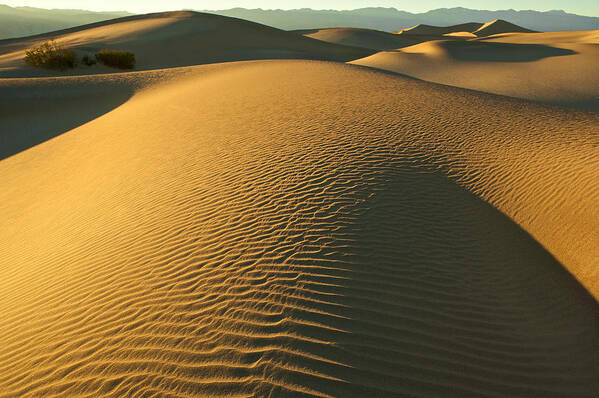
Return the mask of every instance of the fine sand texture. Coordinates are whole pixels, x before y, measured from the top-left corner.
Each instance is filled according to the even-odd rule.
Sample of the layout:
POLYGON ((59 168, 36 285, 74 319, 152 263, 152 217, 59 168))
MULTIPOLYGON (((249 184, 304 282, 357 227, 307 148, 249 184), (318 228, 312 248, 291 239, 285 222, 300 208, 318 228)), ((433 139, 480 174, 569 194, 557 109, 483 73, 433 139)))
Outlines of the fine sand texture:
MULTIPOLYGON (((184 11, 152 14, 122 18, 26 38, 0 41, 0 77, 64 76, 64 71, 56 72, 27 66, 23 60, 27 49, 51 39, 64 46, 74 49, 80 56, 91 55, 102 49, 113 49, 134 52, 137 61, 136 70, 167 68, 221 62, 262 59, 315 59, 341 61, 350 61, 370 55, 375 51, 362 48, 355 48, 328 43, 251 22, 217 15, 184 11)), ((75 75, 113 72, 115 70, 99 65, 91 67, 82 65, 69 73, 75 75)))
POLYGON ((599 388, 599 139, 599 114, 448 87, 348 64, 316 61, 278 60, 238 62, 116 75, 0 80, 0 99, 18 93, 19 99, 0 119, 0 131, 10 134, 14 148, 0 163, 0 281, 0 397, 202 397, 523 397, 595 397, 599 388), (38 99, 45 92, 35 109, 26 101, 38 99), (47 126, 26 133, 32 124, 47 126), (29 134, 26 143, 18 140, 20 133, 29 134))
POLYGON ((495 24, 486 24, 474 33, 451 34, 392 51, 383 51, 351 63, 394 72, 420 79, 443 84, 520 98, 590 110, 599 110, 599 31, 534 33, 506 33, 517 29, 495 21, 495 24))

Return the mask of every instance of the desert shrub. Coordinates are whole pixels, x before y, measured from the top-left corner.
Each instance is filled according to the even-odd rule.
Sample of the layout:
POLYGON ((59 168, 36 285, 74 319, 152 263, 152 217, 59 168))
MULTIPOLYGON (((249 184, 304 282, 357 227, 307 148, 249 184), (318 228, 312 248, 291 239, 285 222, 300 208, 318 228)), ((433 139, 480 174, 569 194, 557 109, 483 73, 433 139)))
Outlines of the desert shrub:
POLYGON ((105 49, 97 52, 95 56, 98 62, 108 66, 120 69, 133 69, 135 66, 135 56, 133 53, 124 51, 116 50, 109 50, 105 49))
POLYGON ((81 60, 83 64, 84 64, 87 66, 91 66, 96 64, 97 62, 96 60, 88 55, 84 55, 81 60))
POLYGON ((58 69, 62 70, 75 67, 77 62, 76 55, 74 51, 61 46, 52 40, 44 43, 37 47, 27 50, 25 54, 25 62, 29 65, 37 67, 43 67, 53 69, 58 69))

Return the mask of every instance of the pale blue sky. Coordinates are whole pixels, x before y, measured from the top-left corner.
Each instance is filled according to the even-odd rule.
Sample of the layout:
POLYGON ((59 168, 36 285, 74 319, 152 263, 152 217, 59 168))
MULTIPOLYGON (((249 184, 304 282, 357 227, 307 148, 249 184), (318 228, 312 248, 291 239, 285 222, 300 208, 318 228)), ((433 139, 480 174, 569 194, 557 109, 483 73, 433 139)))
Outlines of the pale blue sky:
POLYGON ((394 7, 398 9, 413 12, 421 12, 436 8, 461 6, 469 8, 494 10, 511 8, 519 10, 532 9, 543 11, 555 9, 562 9, 566 11, 583 15, 599 16, 599 0, 434 0, 421 0, 413 1, 391 0, 219 0, 215 1, 181 0, 154 1, 150 0, 104 0, 92 1, 70 0, 0 0, 0 4, 4 3, 13 6, 28 6, 44 8, 68 8, 98 10, 125 10, 133 12, 144 12, 186 9, 223 9, 235 7, 256 8, 276 8, 289 9, 293 8, 336 9, 351 9, 374 6, 394 7))

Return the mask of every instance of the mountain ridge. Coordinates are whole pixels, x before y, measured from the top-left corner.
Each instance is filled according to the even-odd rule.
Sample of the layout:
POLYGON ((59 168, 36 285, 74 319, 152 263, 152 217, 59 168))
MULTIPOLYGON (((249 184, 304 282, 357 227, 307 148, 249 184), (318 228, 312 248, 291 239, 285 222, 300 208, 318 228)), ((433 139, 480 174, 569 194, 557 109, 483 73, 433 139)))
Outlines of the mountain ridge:
POLYGON ((4 4, 0 4, 0 39, 4 39, 29 36, 73 27, 116 18, 133 15, 125 11, 118 11, 96 12, 87 10, 71 9, 46 9, 30 7, 12 7, 4 4))
POLYGON ((200 10, 206 12, 246 19, 282 29, 291 30, 322 28, 347 27, 373 29, 391 32, 408 28, 420 24, 441 26, 456 25, 474 21, 479 22, 498 20, 505 20, 516 25, 523 26, 531 30, 542 31, 594 30, 599 29, 599 17, 584 16, 568 13, 562 10, 541 11, 527 10, 516 11, 512 9, 495 11, 470 9, 461 7, 435 9, 422 13, 412 13, 388 7, 371 7, 352 10, 325 10, 303 9, 286 10, 276 9, 250 9, 237 7, 232 9, 214 10, 200 10))
MULTIPOLYGON (((281 29, 294 30, 346 27, 372 29, 388 32, 393 32, 409 28, 419 24, 438 26, 458 25, 469 22, 480 22, 496 20, 502 20, 537 31, 599 30, 599 18, 568 13, 563 10, 538 11, 530 10, 517 11, 512 9, 495 11, 470 9, 462 7, 440 8, 421 13, 412 13, 389 7, 368 7, 351 10, 318 10, 307 8, 289 10, 273 9, 250 9, 238 7, 224 10, 195 10, 204 12, 243 19, 281 29)), ((16 38, 49 32, 116 18, 135 15, 125 11, 98 12, 72 9, 45 9, 30 7, 12 7, 0 3, 0 39, 16 38)))

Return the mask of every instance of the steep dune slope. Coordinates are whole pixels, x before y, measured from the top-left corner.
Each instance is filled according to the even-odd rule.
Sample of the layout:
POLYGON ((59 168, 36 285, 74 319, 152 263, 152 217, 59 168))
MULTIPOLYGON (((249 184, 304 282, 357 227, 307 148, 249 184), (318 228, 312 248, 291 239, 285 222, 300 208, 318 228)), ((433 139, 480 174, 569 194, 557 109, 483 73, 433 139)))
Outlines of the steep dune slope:
POLYGON ((479 28, 472 32, 479 37, 491 36, 492 35, 508 33, 536 33, 533 31, 503 20, 495 20, 484 24, 479 28))
POLYGON ((381 52, 351 63, 395 72, 428 81, 520 98, 530 99, 543 102, 594 110, 599 110, 599 62, 598 31, 590 32, 570 32, 511 34, 502 34, 474 40, 442 40, 432 41, 394 51, 381 52))
POLYGON ((424 24, 420 24, 410 28, 400 30, 396 32, 397 34, 408 35, 418 35, 437 36, 441 36, 447 34, 459 32, 472 32, 476 31, 484 25, 481 23, 477 23, 473 22, 471 23, 467 23, 456 25, 444 27, 428 25, 424 24))
MULTIPOLYGON (((352 60, 372 54, 370 50, 342 46, 311 39, 303 36, 250 22, 216 15, 191 12, 170 12, 122 18, 114 20, 17 40, 0 41, 0 76, 7 77, 64 75, 66 72, 55 72, 27 67, 23 61, 25 50, 51 38, 56 38, 59 43, 73 48, 80 54, 92 54, 103 48, 127 50, 136 53, 137 69, 151 69, 240 60, 283 58, 300 58, 345 61, 352 60)), ((71 73, 77 74, 110 72, 110 69, 97 66, 91 68, 83 66, 71 73)))
POLYGON ((158 70, 144 73, 134 72, 125 74, 119 73, 61 78, 6 79, 0 79, 0 117, 3 127, 0 131, 0 160, 43 142, 92 120, 120 106, 140 90, 163 81, 190 73, 188 68, 172 68, 168 70, 158 70))
POLYGON ((477 31, 484 24, 478 23, 467 23, 463 24, 445 27, 440 27, 420 24, 411 28, 400 30, 394 33, 391 33, 368 29, 346 28, 330 28, 311 30, 298 30, 294 32, 309 37, 327 42, 332 43, 378 50, 393 50, 419 44, 425 42, 442 39, 451 40, 463 40, 477 37, 473 32, 477 31))
POLYGON ((420 35, 431 36, 439 36, 457 34, 462 34, 462 36, 467 36, 463 33, 471 33, 475 36, 480 37, 488 36, 497 34, 512 33, 535 33, 533 31, 500 19, 485 23, 477 23, 473 22, 449 26, 436 26, 420 24, 413 27, 397 31, 396 34, 408 36, 420 35))
MULTIPOLYGON (((164 71, 157 83, 121 83, 136 90, 132 98, 107 114, 44 143, 0 161, 0 212, 5 226, 0 229, 0 342, 0 396, 240 396, 593 397, 599 387, 599 311, 596 301, 563 269, 564 265, 597 297, 598 219, 597 157, 599 117, 592 113, 570 111, 430 84, 342 64, 305 61, 253 61, 164 71)), ((43 79, 58 86, 79 78, 43 79)), ((121 76, 141 80, 148 71, 121 76)))

